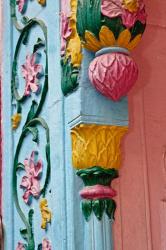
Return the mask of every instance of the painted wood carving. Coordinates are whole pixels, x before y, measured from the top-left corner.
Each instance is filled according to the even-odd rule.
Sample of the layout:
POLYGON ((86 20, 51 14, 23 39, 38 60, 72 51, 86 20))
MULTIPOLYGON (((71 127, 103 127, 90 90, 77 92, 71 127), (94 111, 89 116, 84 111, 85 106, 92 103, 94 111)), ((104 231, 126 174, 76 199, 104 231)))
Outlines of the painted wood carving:
POLYGON ((78 78, 82 59, 82 55, 81 48, 82 48, 80 39, 78 35, 76 26, 77 4, 77 0, 71 0, 70 4, 70 8, 61 14, 61 54, 62 76, 62 80, 61 85, 64 96, 76 89, 78 85, 78 78))
POLYGON ((125 103, 125 97, 136 82, 138 75, 138 67, 131 56, 131 52, 139 43, 146 27, 146 15, 144 2, 141 0, 82 0, 69 1, 68 12, 62 14, 62 57, 63 61, 62 72, 62 90, 65 95, 74 90, 81 94, 76 94, 72 93, 73 98, 80 98, 80 110, 72 117, 71 126, 72 152, 72 160, 78 176, 82 179, 85 186, 80 192, 82 200, 82 209, 85 219, 89 221, 93 212, 100 221, 105 211, 110 219, 114 219, 116 204, 113 198, 118 194, 111 186, 112 181, 118 177, 118 173, 121 163, 121 156, 120 147, 121 141, 128 130, 128 125, 127 118, 128 109, 125 103), (76 85, 71 84, 71 76, 75 73, 71 70, 71 66, 76 65, 78 70, 75 80, 76 85), (75 33, 72 33, 71 21, 74 16, 74 29, 75 33), (73 59, 75 54, 80 63, 75 64, 73 59), (111 103, 109 113, 105 114, 108 110, 109 106, 109 102, 111 103), (95 108, 91 108, 94 99, 95 108), (91 88, 95 88, 101 95, 96 92, 91 88), (64 85, 66 90, 70 86, 67 92, 64 91, 64 85), (89 106, 85 103, 92 103, 89 106), (99 100, 100 106, 97 105, 99 100), (78 113, 80 118, 78 120, 78 113))
MULTIPOLYGON (((43 249, 51 250, 51 243, 47 237, 41 239, 41 244, 37 244, 35 241, 35 235, 37 232, 33 230, 34 224, 34 218, 36 214, 40 214, 41 220, 39 227, 46 232, 47 226, 51 223, 52 215, 47 199, 48 189, 50 178, 51 169, 50 162, 50 145, 49 128, 46 121, 41 115, 41 111, 43 110, 48 90, 48 67, 47 44, 47 28, 45 24, 42 20, 35 18, 29 18, 22 15, 22 21, 18 21, 16 12, 25 13, 28 1, 20 0, 19 1, 11 0, 11 16, 16 29, 19 31, 17 43, 15 49, 12 70, 12 80, 11 84, 12 92, 12 103, 15 103, 15 109, 13 109, 12 123, 13 133, 17 133, 18 139, 15 152, 13 166, 13 197, 16 210, 24 226, 23 228, 20 228, 20 240, 15 248, 18 250, 25 250, 43 249), (38 150, 34 149, 34 143, 32 147, 30 155, 25 155, 23 160, 21 160, 22 147, 27 143, 27 139, 30 134, 32 137, 32 141, 38 146, 38 150), (40 146, 40 136, 41 130, 39 127, 44 130, 45 138, 42 138, 42 142, 46 141, 45 146, 45 155, 41 155, 39 148, 40 146), (33 44, 29 42, 31 35, 35 28, 40 31, 39 36, 33 44), (27 46, 30 51, 25 53, 23 64, 20 61, 20 55, 24 50, 27 51, 27 46), (24 107, 28 101, 29 104, 29 111, 25 116, 24 111, 24 107), (38 203, 38 209, 37 211, 32 207, 35 199, 38 203), (47 158, 45 164, 43 158, 47 158), (20 197, 19 193, 22 193, 22 197, 20 197), (20 83, 24 84, 24 88, 20 83), (26 212, 24 209, 26 205, 26 212)), ((46 1, 39 1, 38 2, 43 8, 46 4, 46 1)))
POLYGON ((140 40, 145 28, 146 19, 146 15, 143 1, 134 0, 126 1, 117 0, 117 1, 102 0, 90 1, 79 1, 78 3, 78 12, 77 14, 78 20, 77 24, 78 32, 85 48, 96 53, 95 58, 91 63, 89 67, 89 78, 94 87, 105 96, 114 100, 118 100, 122 97, 125 96, 134 84, 138 75, 138 67, 130 56, 130 51, 136 47, 140 40))

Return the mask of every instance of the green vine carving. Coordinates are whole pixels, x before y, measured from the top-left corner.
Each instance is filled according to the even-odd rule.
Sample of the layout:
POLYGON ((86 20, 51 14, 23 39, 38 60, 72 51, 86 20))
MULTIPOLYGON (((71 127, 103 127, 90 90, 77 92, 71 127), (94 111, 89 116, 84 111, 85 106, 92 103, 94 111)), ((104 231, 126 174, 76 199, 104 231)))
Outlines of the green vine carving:
POLYGON ((37 42, 34 46, 34 52, 36 52, 39 48, 44 47, 46 56, 45 71, 44 75, 45 79, 42 88, 41 97, 39 103, 33 100, 32 101, 31 107, 27 115, 26 121, 23 127, 16 149, 14 158, 13 169, 13 197, 16 209, 21 219, 24 224, 25 228, 20 230, 21 237, 28 243, 25 246, 27 250, 35 250, 35 245, 33 229, 33 217, 34 211, 30 209, 28 216, 25 215, 21 208, 18 196, 17 185, 17 173, 19 169, 24 169, 24 165, 19 162, 19 158, 21 149, 24 142, 28 134, 32 134, 32 140, 37 143, 39 142, 39 133, 38 126, 42 127, 45 131, 46 141, 45 150, 47 165, 46 175, 43 187, 41 191, 41 195, 43 198, 46 196, 47 188, 49 183, 51 170, 50 157, 50 147, 49 128, 45 120, 40 116, 46 97, 48 90, 48 66, 47 43, 47 28, 43 21, 35 18, 31 19, 26 18, 26 23, 25 21, 23 27, 20 26, 17 20, 15 8, 16 8, 16 0, 10 0, 11 10, 11 16, 16 29, 20 31, 20 36, 16 45, 13 62, 12 71, 12 82, 11 80, 12 98, 17 102, 18 112, 20 114, 22 110, 22 106, 26 100, 27 97, 24 95, 20 96, 18 89, 18 78, 17 76, 18 58, 20 51, 22 45, 28 43, 28 38, 30 34, 31 29, 36 26, 40 27, 43 32, 45 40, 44 42, 39 38, 37 42))
POLYGON ((62 91, 65 96, 70 93, 74 91, 78 86, 79 85, 78 81, 78 77, 80 69, 76 67, 73 67, 73 66, 70 61, 70 60, 61 59, 62 75, 61 85, 62 91))

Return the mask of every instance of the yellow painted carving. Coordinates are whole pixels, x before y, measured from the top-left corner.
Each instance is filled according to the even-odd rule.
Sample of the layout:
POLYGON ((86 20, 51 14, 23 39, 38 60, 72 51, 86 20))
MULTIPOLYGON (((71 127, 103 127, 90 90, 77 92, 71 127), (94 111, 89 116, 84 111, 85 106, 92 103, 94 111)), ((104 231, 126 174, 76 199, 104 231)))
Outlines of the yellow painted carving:
POLYGON ((15 130, 17 129, 21 121, 21 114, 19 113, 17 113, 13 115, 11 119, 12 121, 12 129, 15 130))
POLYGON ((43 6, 47 5, 46 4, 46 0, 38 0, 38 3, 42 5, 43 6))
POLYGON ((41 227, 42 229, 46 229, 47 228, 47 224, 50 223, 51 223, 52 215, 51 211, 48 207, 48 204, 47 199, 43 198, 45 199, 41 199, 40 204, 40 208, 42 219, 41 227))
POLYGON ((121 126, 117 126, 95 125, 91 125, 81 124, 71 130, 72 142, 72 159, 74 168, 79 169, 84 169, 89 168, 95 166, 100 166, 106 169, 114 168, 117 169, 120 167, 121 161, 121 157, 120 146, 122 137, 127 133, 129 127, 121 126))
POLYGON ((129 30, 127 29, 126 29, 122 31, 119 36, 117 40, 117 45, 121 47, 125 47, 126 48, 130 42, 131 38, 131 34, 129 30))
POLYGON ((99 40, 97 39, 96 38, 93 34, 94 33, 89 32, 91 31, 86 31, 85 33, 85 37, 87 44, 88 44, 93 48, 97 50, 99 50, 101 48, 101 44, 99 40))
POLYGON ((123 2, 122 3, 125 8, 126 9, 130 11, 131 12, 137 12, 139 7, 139 5, 138 0, 123 0, 123 2))
POLYGON ((83 42, 83 46, 87 49, 91 51, 95 52, 105 47, 118 46, 131 50, 137 46, 141 39, 142 35, 140 34, 136 36, 132 41, 131 38, 131 34, 129 30, 127 29, 123 30, 120 34, 117 40, 116 40, 112 31, 106 26, 102 26, 100 31, 99 34, 99 40, 96 38, 94 34, 89 31, 86 31, 85 34, 85 42, 83 42))
POLYGON ((81 50, 82 52, 82 47, 80 39, 77 32, 76 24, 76 20, 77 4, 77 0, 72 0, 70 1, 71 11, 71 15, 69 19, 69 27, 70 27, 72 31, 71 34, 68 39, 66 53, 66 58, 71 58, 71 62, 73 66, 78 67, 79 67, 82 61, 82 55, 81 50))
POLYGON ((113 33, 107 26, 102 26, 100 32, 99 31, 100 44, 105 47, 106 46, 110 46, 115 45, 116 41, 113 33))
POLYGON ((140 34, 139 34, 127 45, 127 49, 129 50, 133 50, 139 43, 141 39, 142 35, 140 34))

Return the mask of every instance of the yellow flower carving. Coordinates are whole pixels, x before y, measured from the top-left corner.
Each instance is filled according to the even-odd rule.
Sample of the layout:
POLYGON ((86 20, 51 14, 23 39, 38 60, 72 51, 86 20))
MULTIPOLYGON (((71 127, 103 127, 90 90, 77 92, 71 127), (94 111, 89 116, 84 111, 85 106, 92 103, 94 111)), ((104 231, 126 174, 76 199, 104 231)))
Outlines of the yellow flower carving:
POLYGON ((71 58, 71 62, 74 67, 79 67, 82 61, 82 52, 81 54, 82 47, 80 39, 77 32, 76 24, 76 20, 77 4, 77 0, 70 0, 71 10, 71 14, 69 22, 69 27, 70 27, 72 31, 70 37, 69 35, 68 40, 66 54, 66 58, 71 58))
POLYGON ((50 223, 51 223, 52 215, 51 211, 48 207, 48 204, 47 199, 43 198, 45 199, 41 199, 40 204, 40 208, 42 219, 41 227, 42 229, 46 229, 47 228, 47 224, 50 223))
POLYGON ((11 119, 12 121, 12 129, 15 130, 17 129, 21 121, 21 114, 19 113, 17 113, 13 115, 11 119))
POLYGON ((135 38, 131 40, 131 34, 129 30, 127 29, 123 30, 119 35, 119 36, 116 41, 114 34, 107 26, 102 26, 100 31, 99 34, 99 40, 96 38, 94 34, 89 31, 86 31, 85 34, 85 42, 83 42, 84 47, 89 50, 95 52, 105 47, 117 46, 125 48, 129 50, 132 50, 137 46, 141 39, 142 35, 143 34, 138 34, 135 38))
POLYGON ((46 0, 38 0, 38 3, 42 5, 43 6, 47 5, 46 4, 46 0))
POLYGON ((126 9, 131 12, 137 12, 137 11, 139 7, 139 5, 138 0, 123 0, 123 5, 125 8, 126 9))

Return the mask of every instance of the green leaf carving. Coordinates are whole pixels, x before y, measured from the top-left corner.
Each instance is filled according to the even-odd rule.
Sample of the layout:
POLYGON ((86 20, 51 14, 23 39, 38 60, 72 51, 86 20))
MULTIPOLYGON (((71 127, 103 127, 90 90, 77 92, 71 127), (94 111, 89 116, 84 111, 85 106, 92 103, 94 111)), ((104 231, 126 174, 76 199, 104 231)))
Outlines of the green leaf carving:
POLYGON ((132 39, 138 35, 139 34, 143 34, 145 30, 146 26, 146 25, 141 23, 140 21, 136 21, 136 22, 133 28, 131 28, 130 32, 131 30, 132 39))
POLYGON ((39 49, 43 47, 45 47, 45 42, 40 38, 38 38, 36 44, 34 46, 33 53, 34 53, 39 49))
POLYGON ((31 120, 34 118, 36 112, 37 106, 37 102, 36 101, 32 101, 31 107, 29 111, 27 116, 26 123, 24 124, 26 124, 31 120))
POLYGON ((105 201, 103 200, 93 200, 92 202, 92 206, 94 214, 95 214, 99 221, 100 219, 101 221, 104 212, 105 206, 105 201))
POLYGON ((85 0, 87 1, 78 0, 77 17, 77 30, 80 36, 84 39, 84 35, 86 30, 88 30, 95 34, 98 38, 98 34, 100 30, 102 24, 101 21, 101 0, 85 0))
POLYGON ((20 229, 20 233, 23 239, 27 241, 28 241, 28 234, 27 229, 20 229))
POLYGON ((26 130, 28 130, 32 133, 33 137, 33 139, 32 140, 37 143, 38 143, 39 139, 38 133, 38 129, 35 127, 27 127, 26 130))
POLYGON ((114 217, 116 208, 116 204, 114 200, 108 199, 109 200, 105 200, 106 208, 106 214, 108 215, 109 219, 114 220, 115 218, 114 217))
POLYGON ((79 68, 73 67, 69 60, 65 61, 63 58, 61 61, 62 71, 62 75, 61 86, 63 94, 66 95, 69 93, 73 92, 77 87, 78 85, 78 80, 79 68))
POLYGON ((38 246, 38 250, 42 250, 42 244, 39 244, 38 246))
POLYGON ((17 167, 17 171, 20 170, 25 170, 25 168, 24 164, 20 163, 18 163, 17 167))
POLYGON ((118 170, 114 169, 104 169, 98 166, 87 169, 79 170, 78 169, 77 174, 83 181, 85 186, 91 186, 99 184, 106 186, 110 186, 113 179, 114 179, 118 177, 118 170))
POLYGON ((82 208, 83 214, 87 222, 88 220, 89 222, 90 218, 92 211, 92 201, 90 200, 83 200, 82 203, 82 208))
POLYGON ((28 212, 29 223, 32 228, 33 223, 33 219, 34 211, 33 209, 30 209, 29 214, 28 212))

